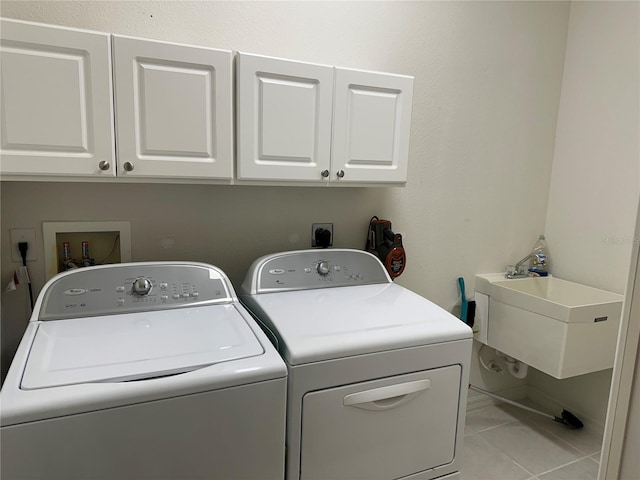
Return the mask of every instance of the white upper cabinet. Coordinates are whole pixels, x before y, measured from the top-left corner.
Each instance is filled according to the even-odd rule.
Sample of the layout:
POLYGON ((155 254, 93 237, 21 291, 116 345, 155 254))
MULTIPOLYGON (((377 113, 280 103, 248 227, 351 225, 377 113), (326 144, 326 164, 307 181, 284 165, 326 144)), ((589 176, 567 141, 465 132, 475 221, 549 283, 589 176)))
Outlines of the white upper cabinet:
POLYGON ((0 68, 1 82, 0 173, 3 179, 26 179, 41 175, 59 179, 113 177, 140 179, 210 180, 233 184, 235 179, 257 183, 292 182, 331 185, 401 184, 406 183, 413 86, 413 77, 348 69, 243 53, 236 54, 234 107, 234 52, 6 19, 0 19, 0 68))
POLYGON ((413 77, 373 72, 336 68, 335 73, 332 153, 332 176, 340 181, 351 182, 396 183, 406 183, 413 88, 413 77))
POLYGON ((240 53, 237 57, 237 173, 240 180, 326 181, 329 175, 333 92, 333 67, 240 53))
POLYGON ((226 51, 113 35, 114 69, 118 171, 118 176, 229 179, 233 178, 232 83, 232 52, 226 51))
POLYGON ((110 40, 108 34, 2 19, 0 31, 1 99, 1 119, 0 172, 4 175, 49 175, 60 176, 93 175, 114 176, 113 112, 111 98, 110 40))
POLYGON ((413 77, 332 67, 240 53, 237 57, 237 157, 238 179, 243 180, 320 182, 331 184, 386 183, 406 183, 413 86, 413 77))

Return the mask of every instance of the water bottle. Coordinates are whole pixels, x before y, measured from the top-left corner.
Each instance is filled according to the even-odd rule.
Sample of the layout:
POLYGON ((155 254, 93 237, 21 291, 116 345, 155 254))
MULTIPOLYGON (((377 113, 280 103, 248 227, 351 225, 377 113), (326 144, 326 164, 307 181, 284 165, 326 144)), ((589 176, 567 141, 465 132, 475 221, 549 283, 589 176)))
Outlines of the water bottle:
POLYGON ((544 235, 541 233, 532 250, 532 254, 529 271, 537 274, 541 276, 547 276, 549 272, 550 259, 548 247, 544 235))

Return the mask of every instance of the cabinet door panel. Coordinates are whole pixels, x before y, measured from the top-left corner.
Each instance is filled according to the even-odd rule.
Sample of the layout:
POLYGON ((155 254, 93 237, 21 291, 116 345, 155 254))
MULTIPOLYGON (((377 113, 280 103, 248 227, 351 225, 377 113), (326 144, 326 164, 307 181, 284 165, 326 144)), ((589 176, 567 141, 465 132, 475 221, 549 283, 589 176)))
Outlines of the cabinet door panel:
POLYGON ((118 36, 114 36, 114 54, 117 144, 119 175, 153 177, 169 177, 232 178, 233 166, 231 52, 118 36), (129 170, 124 168, 127 161, 134 167, 129 170))
POLYGON ((238 178, 243 179, 293 180, 306 181, 323 181, 321 171, 329 169, 330 161, 331 122, 333 73, 332 67, 304 63, 246 54, 239 54, 237 79, 238 137, 238 178))
POLYGON ((115 175, 113 151, 113 119, 111 99, 111 80, 109 35, 105 34, 3 19, 1 23, 2 113, 1 170, 3 174, 67 175, 115 175), (104 170, 98 167, 102 161, 104 170))
POLYGON ((399 183, 406 182, 412 99, 413 77, 336 68, 332 161, 333 168, 332 180, 336 180, 336 172, 343 171, 344 175, 340 180, 347 182, 379 182, 399 183))

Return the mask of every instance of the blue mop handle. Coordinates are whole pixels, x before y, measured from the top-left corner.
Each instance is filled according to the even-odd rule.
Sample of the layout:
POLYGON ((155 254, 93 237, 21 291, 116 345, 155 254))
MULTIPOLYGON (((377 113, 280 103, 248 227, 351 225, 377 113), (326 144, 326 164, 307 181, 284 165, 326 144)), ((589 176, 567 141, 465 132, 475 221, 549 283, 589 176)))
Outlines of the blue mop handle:
POLYGON ((458 278, 458 283, 461 293, 461 305, 460 318, 463 322, 467 323, 467 318, 468 304, 465 291, 465 286, 464 279, 461 277, 458 278))

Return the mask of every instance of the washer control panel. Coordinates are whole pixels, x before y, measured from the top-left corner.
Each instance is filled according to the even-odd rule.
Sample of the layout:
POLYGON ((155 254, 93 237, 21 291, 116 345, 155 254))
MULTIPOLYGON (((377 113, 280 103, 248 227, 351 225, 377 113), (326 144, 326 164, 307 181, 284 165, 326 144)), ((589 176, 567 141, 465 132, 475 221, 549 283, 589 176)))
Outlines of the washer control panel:
POLYGON ((46 287, 39 315, 39 320, 48 320, 165 309, 195 305, 231 302, 235 296, 234 290, 225 274, 215 267, 206 264, 169 262, 153 263, 146 262, 83 268, 71 271, 55 279, 46 287))
POLYGON ((243 293, 264 293, 278 291, 297 290, 383 283, 390 283, 391 280, 381 262, 374 256, 366 252, 358 250, 336 249, 327 250, 312 250, 294 251, 271 255, 258 259, 251 267, 242 287, 243 293))

